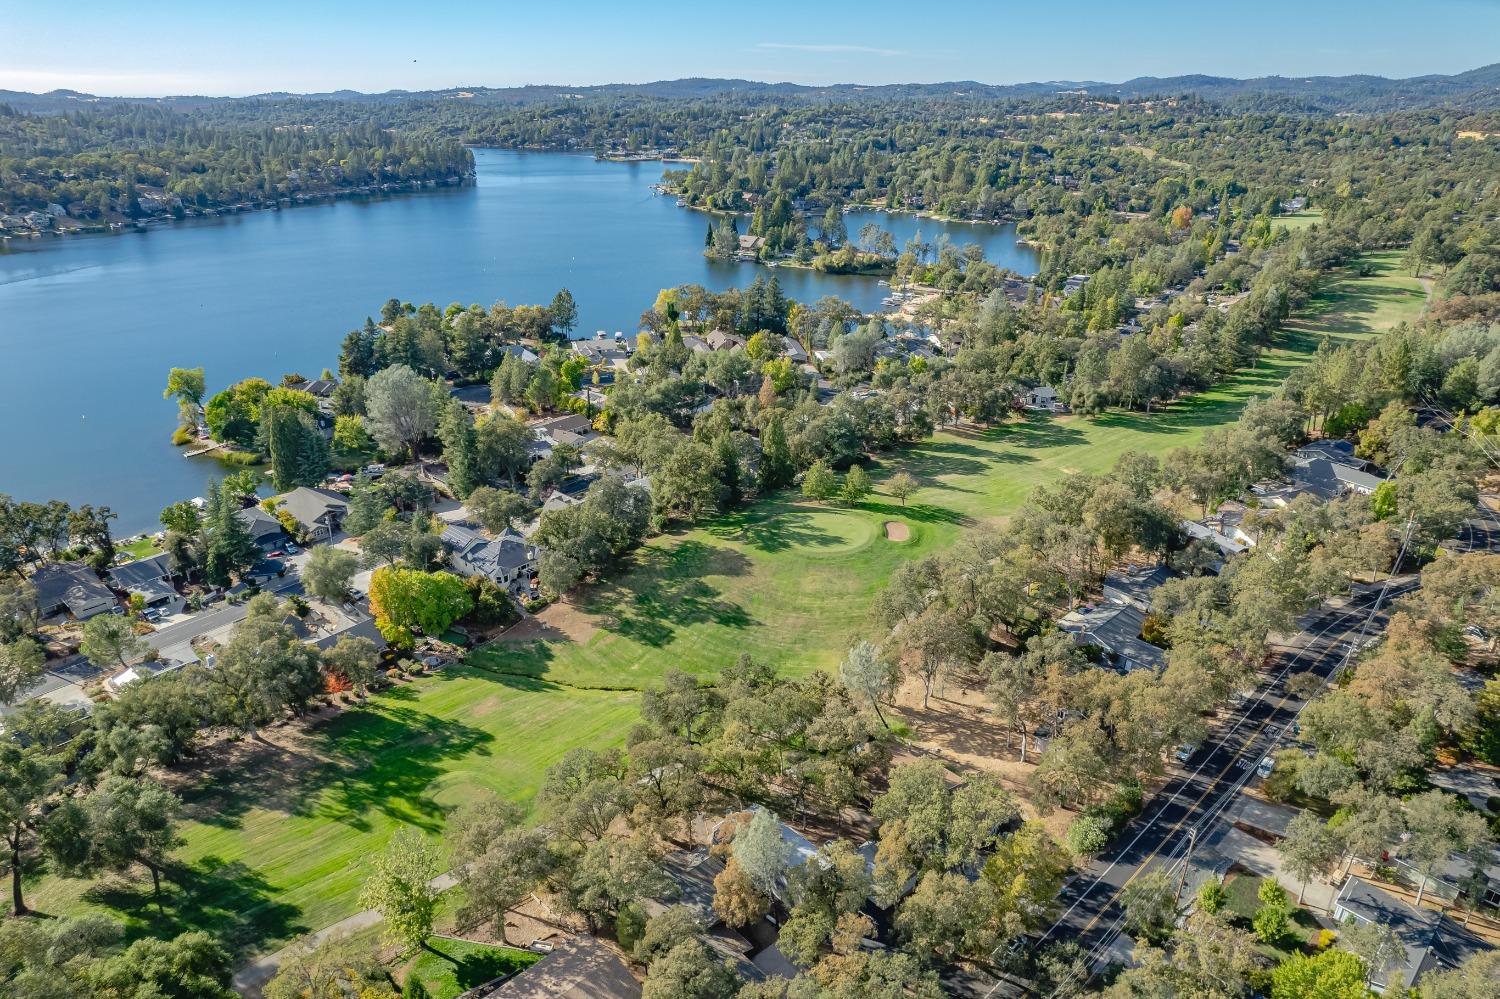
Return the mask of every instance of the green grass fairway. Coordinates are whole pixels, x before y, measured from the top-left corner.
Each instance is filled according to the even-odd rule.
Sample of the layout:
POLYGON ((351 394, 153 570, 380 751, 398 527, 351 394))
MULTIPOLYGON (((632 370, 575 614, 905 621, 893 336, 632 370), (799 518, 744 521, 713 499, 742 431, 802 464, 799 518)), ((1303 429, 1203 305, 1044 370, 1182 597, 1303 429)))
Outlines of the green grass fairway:
POLYGON ((1311 208, 1301 211, 1277 216, 1272 219, 1273 226, 1283 227, 1295 232, 1308 227, 1322 220, 1322 210, 1315 208, 1311 208))
POLYGON ((868 607, 899 561, 946 548, 967 528, 992 524, 1014 511, 1036 484, 1079 472, 1107 470, 1126 449, 1164 453, 1234 420, 1247 399, 1270 391, 1313 353, 1322 337, 1356 339, 1421 314, 1423 285, 1398 271, 1398 254, 1375 257, 1375 274, 1338 280, 1257 365, 1218 388, 1151 415, 1117 412, 1093 419, 1038 417, 987 431, 948 432, 886 459, 873 471, 877 484, 897 470, 908 470, 922 486, 904 507, 879 491, 856 508, 815 505, 785 495, 643 547, 626 571, 580 595, 567 633, 524 643, 498 642, 473 652, 470 667, 409 683, 314 728, 302 753, 265 754, 186 794, 190 818, 162 913, 156 912, 143 878, 107 878, 98 884, 51 877, 31 887, 30 902, 43 912, 102 911, 125 920, 132 935, 169 935, 206 928, 242 953, 262 951, 355 913, 368 859, 402 823, 437 833, 449 811, 483 789, 527 803, 546 769, 572 747, 617 744, 637 716, 637 691, 674 666, 711 674, 745 652, 793 674, 835 664, 854 640, 869 636, 868 607), (887 540, 884 522, 899 521, 911 529, 906 541, 887 540))
POLYGON ((437 833, 450 810, 483 789, 524 803, 533 798, 545 769, 573 747, 617 745, 639 712, 635 695, 560 690, 550 684, 471 670, 454 670, 402 685, 372 699, 368 707, 343 713, 314 728, 303 753, 272 752, 185 795, 189 817, 162 914, 151 904, 149 881, 108 877, 91 888, 87 881, 51 878, 32 888, 29 901, 40 911, 58 913, 93 909, 125 920, 131 935, 169 936, 191 929, 207 929, 237 951, 250 952, 329 925, 358 910, 357 895, 368 870, 365 863, 402 824, 437 833))
POLYGON ((867 630, 866 611, 898 561, 946 548, 963 529, 993 521, 1014 511, 1037 484, 1080 471, 1105 471, 1128 449, 1159 453, 1196 442, 1207 429, 1232 423, 1249 397, 1268 394, 1314 353, 1325 335, 1337 342, 1366 336, 1419 316, 1425 300, 1422 284, 1399 271, 1399 253, 1371 257, 1376 270, 1370 275, 1336 279, 1258 365, 1210 392, 1199 394, 1156 413, 1111 412, 1097 418, 1041 416, 989 430, 947 432, 882 460, 872 473, 877 483, 899 469, 914 475, 923 486, 904 507, 878 492, 856 508, 811 504, 788 495, 642 547, 630 569, 576 597, 573 612, 585 615, 592 630, 581 642, 560 637, 522 643, 501 641, 475 651, 474 660, 494 669, 577 687, 629 688, 651 683, 669 666, 711 675, 744 652, 794 674, 832 666, 867 630), (909 524, 911 537, 900 544, 886 540, 882 524, 889 519, 909 524))
POLYGON ((520 971, 539 960, 539 955, 526 951, 443 937, 433 937, 428 940, 427 948, 419 952, 407 969, 402 989, 433 999, 452 999, 473 988, 499 977, 520 971), (421 991, 412 990, 419 983, 421 991))

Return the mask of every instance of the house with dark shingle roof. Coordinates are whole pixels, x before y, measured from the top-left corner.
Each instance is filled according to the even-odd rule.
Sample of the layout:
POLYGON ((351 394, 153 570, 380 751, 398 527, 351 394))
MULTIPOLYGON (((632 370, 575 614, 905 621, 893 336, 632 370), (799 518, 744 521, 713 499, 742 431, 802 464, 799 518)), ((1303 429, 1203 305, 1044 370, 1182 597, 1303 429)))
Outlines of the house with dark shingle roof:
POLYGON ((514 530, 503 532, 498 538, 490 539, 469 527, 454 523, 443 530, 441 539, 450 552, 450 564, 460 575, 485 577, 503 587, 512 588, 528 579, 535 570, 538 556, 536 548, 528 543, 514 530))
POLYGON ((1334 900, 1333 915, 1340 923, 1353 922, 1360 925, 1378 923, 1394 931, 1404 950, 1393 968, 1370 968, 1370 986, 1377 991, 1404 994, 1430 972, 1457 968, 1475 954, 1493 949, 1491 945, 1440 912, 1415 908, 1405 901, 1358 877, 1349 877, 1334 900))
POLYGON ((566 941, 534 965, 507 980, 492 991, 483 994, 489 999, 641 999, 642 988, 635 978, 628 962, 613 947, 595 938, 580 935, 566 941))
POLYGON ((44 619, 64 614, 68 614, 80 621, 108 611, 117 605, 115 595, 86 564, 74 562, 46 562, 37 569, 29 579, 35 589, 38 611, 44 619))
POLYGON ((234 516, 246 525, 252 539, 263 552, 282 548, 289 539, 284 527, 276 517, 256 505, 236 511, 234 516))
POLYGON ((1083 605, 1060 618, 1057 625, 1064 631, 1073 635, 1076 642, 1094 646, 1103 652, 1111 665, 1124 673, 1138 669, 1160 669, 1165 665, 1166 655, 1164 650, 1146 641, 1141 636, 1147 612, 1131 604, 1107 602, 1099 605, 1083 605))
POLYGON ((327 489, 304 487, 297 487, 282 497, 279 508, 287 511, 301 527, 309 543, 328 541, 337 533, 348 510, 348 499, 344 494, 327 489))
POLYGON ((182 600, 173 583, 169 557, 165 552, 157 555, 112 568, 107 573, 112 586, 133 596, 138 595, 143 599, 145 607, 163 609, 174 612, 181 606, 182 600))

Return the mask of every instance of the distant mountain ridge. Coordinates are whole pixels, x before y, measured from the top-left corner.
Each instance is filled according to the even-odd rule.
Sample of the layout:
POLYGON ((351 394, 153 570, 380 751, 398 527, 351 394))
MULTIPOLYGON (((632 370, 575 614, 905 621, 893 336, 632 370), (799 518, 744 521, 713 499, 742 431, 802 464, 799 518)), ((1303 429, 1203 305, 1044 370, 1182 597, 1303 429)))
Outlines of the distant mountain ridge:
POLYGON ((1139 77, 1118 83, 1091 81, 1053 81, 998 85, 970 81, 873 85, 843 84, 823 86, 730 79, 688 78, 637 84, 611 84, 584 86, 532 85, 505 88, 460 87, 423 91, 392 90, 377 94, 348 90, 301 94, 278 92, 239 97, 186 95, 157 98, 100 96, 62 89, 39 94, 0 89, 0 102, 19 110, 48 113, 86 106, 128 103, 187 109, 236 102, 336 101, 379 105, 442 100, 462 100, 482 104, 521 104, 591 97, 646 97, 662 99, 705 99, 739 97, 803 100, 916 99, 999 99, 1032 98, 1063 93, 1134 99, 1191 95, 1213 102, 1233 104, 1268 98, 1310 111, 1376 111, 1463 103, 1476 109, 1500 107, 1500 62, 1453 75, 1429 75, 1398 79, 1369 75, 1292 77, 1272 76, 1243 79, 1196 74, 1167 77, 1139 77))

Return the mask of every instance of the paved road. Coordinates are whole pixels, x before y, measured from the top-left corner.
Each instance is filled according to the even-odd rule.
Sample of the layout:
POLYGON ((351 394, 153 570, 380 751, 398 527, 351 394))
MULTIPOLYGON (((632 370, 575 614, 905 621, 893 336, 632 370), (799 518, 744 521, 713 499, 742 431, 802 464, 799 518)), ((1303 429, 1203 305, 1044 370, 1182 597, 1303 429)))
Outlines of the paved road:
POLYGON ((1262 758, 1276 749, 1303 703, 1285 693, 1284 680, 1296 672, 1313 672, 1326 678, 1345 660, 1350 642, 1383 629, 1391 601, 1418 585, 1414 577, 1393 584, 1379 611, 1372 615, 1381 591, 1363 592, 1339 607, 1324 606, 1301 621, 1304 629, 1290 645, 1279 650, 1263 673, 1258 696, 1245 704, 1235 720, 1212 735, 1152 799, 1144 812, 1123 831, 1118 844, 1072 881, 1061 895, 1062 913, 1040 941, 1069 940, 1083 945, 1097 964, 1129 952, 1130 940, 1123 936, 1120 891, 1146 871, 1172 865, 1188 851, 1191 837, 1206 834, 1249 779, 1262 758))
MULTIPOLYGON (((247 611, 244 603, 236 604, 223 603, 194 614, 187 620, 158 629, 145 637, 146 641, 158 651, 189 645, 196 638, 237 622, 245 617, 247 611)), ((284 577, 272 580, 264 587, 265 591, 282 596, 302 593, 300 577, 293 572, 284 577)))

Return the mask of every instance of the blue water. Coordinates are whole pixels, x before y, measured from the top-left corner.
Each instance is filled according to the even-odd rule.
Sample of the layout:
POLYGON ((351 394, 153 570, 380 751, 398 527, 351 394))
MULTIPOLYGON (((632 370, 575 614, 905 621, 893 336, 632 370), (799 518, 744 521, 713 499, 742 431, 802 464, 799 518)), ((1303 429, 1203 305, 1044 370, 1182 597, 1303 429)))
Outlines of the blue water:
MULTIPOLYGON (((415 302, 545 303, 564 285, 578 300, 580 337, 600 329, 633 333, 661 287, 696 282, 715 289, 748 285, 759 274, 778 277, 787 296, 804 301, 835 294, 870 312, 888 292, 873 280, 710 260, 701 256, 708 219, 650 191, 661 165, 602 163, 585 156, 477 150, 477 185, 374 200, 342 201, 186 223, 139 233, 10 242, 0 253, 0 490, 18 498, 104 504, 117 512, 120 533, 154 528, 161 507, 201 493, 207 479, 223 472, 209 459, 187 460, 169 442, 176 406, 160 398, 169 366, 205 367, 210 392, 251 374, 275 379, 292 370, 313 378, 335 364, 341 337, 392 296, 415 302)), ((991 260, 1024 274, 1035 271, 1035 257, 1008 226, 948 224, 909 216, 851 213, 845 221, 852 236, 869 220, 884 224, 902 245, 918 230, 928 243, 944 233, 958 246, 977 241, 991 260)))

